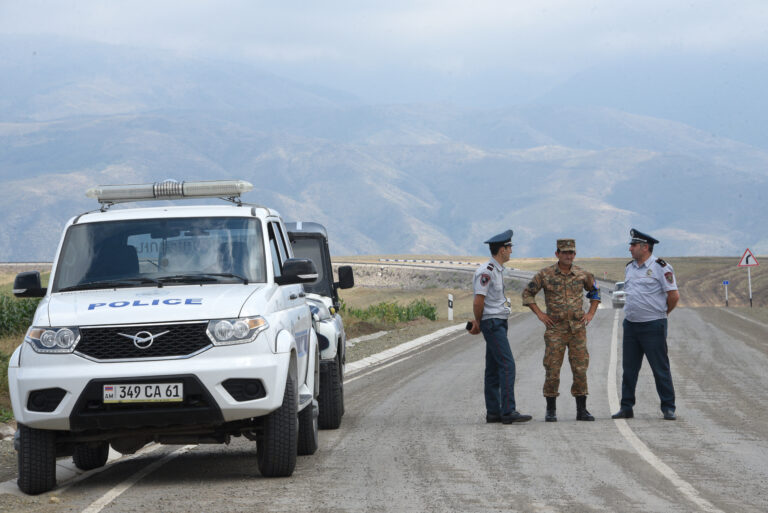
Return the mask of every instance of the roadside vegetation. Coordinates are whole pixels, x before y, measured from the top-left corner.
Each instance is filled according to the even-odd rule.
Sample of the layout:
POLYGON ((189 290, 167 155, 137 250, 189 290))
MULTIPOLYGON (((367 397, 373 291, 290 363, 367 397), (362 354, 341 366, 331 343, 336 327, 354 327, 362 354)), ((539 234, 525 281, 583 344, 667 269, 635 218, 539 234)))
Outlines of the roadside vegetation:
POLYGON ((402 304, 396 300, 383 301, 370 304, 360 300, 360 294, 345 294, 349 301, 341 298, 340 313, 343 317, 348 339, 380 331, 387 331, 395 329, 409 323, 432 322, 438 319, 437 306, 423 297, 413 299, 404 304, 402 304), (349 296, 353 297, 349 300, 349 296))
MULTIPOLYGON (((40 300, 36 298, 24 299, 15 298, 12 294, 12 287, 13 275, 3 274, 0 278, 0 422, 7 422, 13 418, 10 403, 8 384, 8 366, 11 354, 22 341, 25 333, 30 324, 36 308, 40 300)), ((44 287, 48 282, 49 272, 41 275, 44 287)))

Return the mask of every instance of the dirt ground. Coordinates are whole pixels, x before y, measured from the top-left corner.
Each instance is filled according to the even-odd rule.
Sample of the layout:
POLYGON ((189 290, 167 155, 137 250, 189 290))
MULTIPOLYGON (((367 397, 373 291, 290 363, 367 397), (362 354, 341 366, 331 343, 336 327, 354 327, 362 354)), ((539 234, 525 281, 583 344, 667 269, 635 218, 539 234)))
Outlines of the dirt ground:
MULTIPOLYGON (((747 268, 737 268, 740 256, 726 257, 673 257, 654 251, 656 255, 668 262, 674 268, 681 296, 680 305, 690 307, 725 306, 725 290, 723 282, 728 280, 729 307, 749 307, 748 280, 747 268)), ((609 281, 623 281, 625 265, 631 260, 628 254, 626 258, 577 258, 575 263, 594 274, 597 278, 609 281)), ((752 294, 752 307, 768 307, 768 256, 756 255, 757 262, 763 261, 763 265, 751 268, 752 294)), ((484 262, 487 257, 467 256, 456 257, 441 255, 368 255, 370 256, 338 257, 334 261, 379 264, 382 258, 400 258, 430 260, 443 260, 447 259, 471 262, 484 262)), ((532 271, 538 270, 555 262, 554 258, 513 258, 505 265, 510 268, 532 271)), ((409 265, 430 265, 413 263, 409 265)))

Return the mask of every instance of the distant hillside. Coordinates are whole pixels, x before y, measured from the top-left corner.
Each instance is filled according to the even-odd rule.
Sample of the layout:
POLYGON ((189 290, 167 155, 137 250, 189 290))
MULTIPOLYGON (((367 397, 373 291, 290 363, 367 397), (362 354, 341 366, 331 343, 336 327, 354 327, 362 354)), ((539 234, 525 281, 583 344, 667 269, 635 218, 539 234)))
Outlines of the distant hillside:
POLYGON ((32 41, 14 39, 10 59, 0 61, 0 76, 16 78, 0 81, 0 211, 0 260, 50 260, 55 250, 61 226, 67 218, 98 206, 83 196, 86 188, 99 183, 134 183, 166 179, 246 178, 257 187, 245 200, 276 207, 287 220, 316 220, 328 226, 334 254, 382 253, 479 254, 485 252, 481 240, 510 226, 515 230, 516 256, 546 256, 553 252, 556 237, 576 236, 581 256, 624 256, 631 225, 661 238, 657 253, 676 256, 741 254, 746 247, 768 254, 768 233, 762 223, 768 216, 768 153, 676 123, 603 108, 536 106, 469 111, 445 105, 365 106, 343 92, 322 90, 223 62, 192 62, 95 45, 39 47, 32 41))

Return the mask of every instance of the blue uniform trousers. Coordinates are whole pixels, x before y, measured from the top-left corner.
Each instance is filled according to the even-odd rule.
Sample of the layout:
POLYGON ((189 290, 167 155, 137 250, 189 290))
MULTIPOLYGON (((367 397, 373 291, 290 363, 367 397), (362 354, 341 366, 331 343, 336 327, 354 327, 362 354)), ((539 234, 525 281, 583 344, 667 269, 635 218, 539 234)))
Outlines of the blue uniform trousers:
POLYGON ((515 370, 515 363, 507 337, 508 323, 506 319, 491 318, 480 321, 480 327, 486 342, 486 359, 484 389, 487 414, 492 415, 508 415, 516 410, 514 392, 515 370))
POLYGON ((635 403, 635 390, 639 372, 642 364, 643 354, 647 358, 653 373, 657 390, 661 403, 661 409, 675 411, 675 395, 670 368, 666 339, 667 333, 667 319, 661 319, 645 322, 632 322, 625 319, 623 323, 623 368, 621 409, 628 409, 633 407, 635 403))

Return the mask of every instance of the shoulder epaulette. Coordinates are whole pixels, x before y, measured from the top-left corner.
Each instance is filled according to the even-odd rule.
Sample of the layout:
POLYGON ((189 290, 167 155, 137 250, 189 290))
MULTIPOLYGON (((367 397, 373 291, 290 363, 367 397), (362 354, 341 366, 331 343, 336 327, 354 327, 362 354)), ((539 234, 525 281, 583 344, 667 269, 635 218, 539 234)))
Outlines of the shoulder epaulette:
POLYGON ((625 267, 630 265, 634 260, 630 260, 625 266, 625 267))
POLYGON ((663 259, 659 258, 657 258, 656 261, 660 266, 665 267, 667 266, 667 264, 663 259))
POLYGON ((493 271, 494 269, 494 265, 491 263, 490 262, 487 266, 487 268, 489 271, 493 271))

